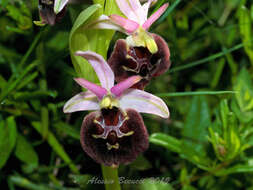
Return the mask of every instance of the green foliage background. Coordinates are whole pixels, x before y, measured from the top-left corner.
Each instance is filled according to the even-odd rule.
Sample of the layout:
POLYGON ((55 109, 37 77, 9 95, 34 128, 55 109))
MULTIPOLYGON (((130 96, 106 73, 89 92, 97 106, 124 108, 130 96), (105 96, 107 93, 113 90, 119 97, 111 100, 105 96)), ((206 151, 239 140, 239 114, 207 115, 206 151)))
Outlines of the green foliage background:
MULTIPOLYGON (((172 116, 167 120, 148 115, 143 116, 150 135, 150 148, 133 163, 119 168, 119 176, 132 180, 145 179, 139 184, 122 184, 122 189, 180 189, 187 190, 202 189, 221 190, 253 189, 253 39, 253 5, 251 0, 169 0, 170 5, 167 11, 152 27, 150 31, 161 35, 168 43, 171 53, 172 68, 165 74, 153 80, 146 90, 162 97, 169 107, 172 116)), ((39 20, 36 0, 0 0, 0 185, 1 189, 32 189, 36 190, 59 189, 104 189, 103 185, 86 183, 94 177, 101 179, 101 167, 97 164, 82 151, 79 140, 79 132, 83 117, 88 113, 82 112, 67 115, 62 112, 63 105, 68 99, 81 90, 72 80, 74 76, 83 76, 90 80, 97 81, 96 76, 83 60, 76 59, 73 54, 77 49, 90 49, 99 53, 105 57, 111 53, 115 41, 126 36, 112 31, 100 31, 89 28, 89 23, 103 13, 107 14, 118 13, 114 0, 96 0, 101 5, 95 5, 91 9, 92 2, 86 1, 81 5, 69 5, 67 13, 61 22, 52 27, 39 27, 33 24, 33 20, 39 20)), ((150 13, 156 10, 166 0, 158 0, 157 4, 151 9, 150 13)))

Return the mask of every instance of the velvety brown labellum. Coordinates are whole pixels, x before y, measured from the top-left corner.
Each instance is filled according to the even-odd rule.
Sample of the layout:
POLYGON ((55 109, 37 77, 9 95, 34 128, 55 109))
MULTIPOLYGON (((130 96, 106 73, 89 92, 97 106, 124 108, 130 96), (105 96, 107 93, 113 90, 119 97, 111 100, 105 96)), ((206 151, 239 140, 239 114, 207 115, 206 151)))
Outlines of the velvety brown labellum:
POLYGON ((116 81, 119 82, 131 76, 135 75, 139 75, 143 77, 141 81, 134 85, 133 88, 137 88, 142 90, 148 84, 152 77, 156 77, 162 74, 167 71, 170 66, 170 52, 167 43, 159 36, 155 34, 151 34, 155 41, 158 47, 158 52, 152 55, 147 48, 143 47, 128 47, 128 46, 125 40, 121 39, 116 42, 114 49, 108 61, 108 63, 111 67, 114 72, 116 81))
POLYGON ((66 6, 56 15, 54 11, 54 0, 39 0, 39 13, 42 19, 42 21, 44 24, 48 24, 53 25, 57 22, 60 21, 65 14, 66 10, 66 6))
POLYGON ((126 110, 126 114, 123 114, 118 108, 114 108, 90 113, 84 119, 81 129, 81 142, 83 150, 92 158, 97 162, 109 166, 123 164, 127 164, 135 160, 139 154, 145 151, 148 147, 148 134, 142 118, 140 114, 134 110, 130 109, 126 110))

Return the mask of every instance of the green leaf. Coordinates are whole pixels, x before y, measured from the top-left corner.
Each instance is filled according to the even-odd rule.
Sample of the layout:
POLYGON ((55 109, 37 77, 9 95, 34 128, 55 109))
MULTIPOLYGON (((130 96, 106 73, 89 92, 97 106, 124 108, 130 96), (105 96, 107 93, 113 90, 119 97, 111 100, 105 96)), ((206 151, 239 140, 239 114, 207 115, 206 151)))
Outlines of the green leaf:
POLYGON ((10 176, 8 180, 13 184, 15 184, 17 186, 23 188, 21 189, 36 190, 80 190, 80 188, 74 188, 64 187, 61 185, 47 184, 39 183, 35 183, 26 178, 21 176, 13 175, 14 176, 10 176))
MULTIPOLYGON (((158 25, 165 20, 168 15, 178 6, 181 1, 182 0, 175 0, 172 5, 170 5, 164 13, 155 23, 155 25, 158 25)), ((154 11, 154 12, 159 9, 162 5, 162 3, 159 3, 154 11)))
MULTIPOLYGON (((76 19, 72 29, 71 30, 69 39, 70 51, 71 59, 78 76, 85 78, 90 81, 95 81, 97 80, 94 72, 92 68, 87 62, 86 60, 80 57, 75 56, 75 52, 79 50, 84 50, 82 51, 89 50, 93 50, 90 46, 89 39, 86 33, 88 29, 88 28, 84 26, 87 25, 89 20, 101 6, 98 4, 94 4, 96 5, 93 5, 81 12, 77 19, 76 19), (80 27, 84 25, 83 29, 80 27)), ((93 30, 92 32, 96 37, 96 31, 93 30)))
POLYGON ((32 72, 34 73, 27 75, 17 87, 16 90, 19 90, 30 84, 38 75, 40 73, 36 72, 32 72))
POLYGON ((164 93, 154 94, 160 97, 174 97, 187 96, 191 96, 206 95, 213 95, 228 94, 234 94, 237 92, 235 91, 197 91, 193 92, 182 92, 168 93, 164 93))
POLYGON ((248 172, 252 173, 253 171, 253 166, 239 164, 232 167, 228 168, 226 168, 222 169, 215 173, 218 176, 223 176, 235 173, 248 173, 248 172))
POLYGON ((31 190, 47 190, 49 189, 45 186, 41 185, 37 185, 33 183, 26 178, 18 176, 11 176, 9 179, 11 182, 20 187, 31 190))
POLYGON ((60 32, 56 33, 46 45, 50 48, 56 51, 62 51, 68 46, 68 42, 69 34, 68 32, 60 32))
POLYGON ((253 5, 252 3, 250 13, 252 22, 253 20, 253 5))
POLYGON ((16 21, 19 28, 23 30, 26 30, 31 28, 32 26, 32 21, 31 17, 30 12, 27 8, 25 4, 21 1, 19 1, 19 5, 17 8, 15 5, 9 4, 6 7, 6 8, 8 12, 8 16, 9 16, 16 21))
MULTIPOLYGON (((49 130, 48 133, 47 140, 49 144, 52 148, 64 161, 64 162, 68 164, 70 168, 73 173, 79 173, 78 169, 77 168, 74 164, 70 157, 68 155, 65 151, 63 147, 58 141, 54 135, 49 130)), ((42 128, 41 123, 37 122, 32 122, 33 127, 42 135, 42 128)))
MULTIPOLYGON (((101 55, 106 59, 108 49, 112 38, 115 31, 110 30, 92 29, 94 22, 102 13, 108 15, 115 14, 119 13, 119 9, 117 7, 115 0, 107 0, 103 10, 102 6, 98 4, 93 5, 82 11, 76 20, 71 31, 69 39, 70 51, 71 59, 78 76, 85 78, 87 80, 94 82, 98 82, 98 80, 93 69, 89 63, 83 58, 79 56, 75 56, 75 52, 79 50, 85 51, 89 50, 97 53, 101 55)), ((99 1, 99 3, 103 4, 104 2, 99 1)))
POLYGON ((205 97, 201 96, 197 96, 193 97, 192 103, 188 114, 186 120, 182 133, 183 137, 184 137, 182 145, 182 154, 186 156, 186 158, 195 163, 198 163, 202 165, 207 165, 209 160, 206 156, 205 144, 206 144, 208 139, 207 138, 208 133, 207 129, 210 124, 210 115, 208 105, 206 100, 205 97))
POLYGON ((130 164, 130 167, 134 169, 135 170, 139 170, 141 171, 146 170, 152 168, 152 166, 150 162, 143 156, 138 156, 137 159, 130 164))
POLYGON ((0 169, 5 165, 15 145, 16 141, 17 134, 16 123, 13 116, 7 118, 6 122, 2 121, 0 121, 0 151, 0 169))
POLYGON ((247 123, 251 121, 252 119, 253 121, 253 109, 252 111, 248 111, 242 112, 240 108, 234 99, 231 103, 231 107, 232 111, 236 114, 237 118, 241 121, 239 122, 246 123, 247 123))
POLYGON ((173 190, 173 188, 168 182, 168 181, 163 182, 162 179, 160 181, 158 178, 155 180, 151 179, 147 179, 143 180, 141 184, 139 185, 139 189, 142 190, 173 190))
POLYGON ((45 140, 46 139, 48 135, 49 127, 49 115, 48 110, 46 106, 42 106, 41 109, 41 120, 42 132, 41 130, 42 136, 45 140))
POLYGON ((0 75, 0 86, 1 92, 3 88, 4 88, 7 83, 5 79, 4 79, 2 75, 0 75))
POLYGON ((253 86, 250 75, 246 68, 243 68, 240 72, 236 82, 234 86, 234 90, 239 92, 235 95, 237 100, 237 101, 242 112, 245 112, 253 109, 253 86))
POLYGON ((18 92, 14 94, 14 99, 17 101, 26 101, 30 100, 37 99, 41 100, 49 97, 55 98, 57 96, 57 92, 56 91, 52 91, 38 90, 39 91, 29 92, 18 92))
POLYGON ((71 126, 63 122, 58 122, 54 124, 53 125, 53 126, 62 132, 66 134, 79 141, 80 141, 80 131, 78 131, 71 126))
POLYGON ((70 174, 69 176, 73 182, 74 183, 79 185, 82 189, 86 189, 86 187, 89 183, 89 180, 93 177, 90 175, 76 175, 70 174))
POLYGON ((152 134, 149 138, 149 141, 154 144, 164 147, 171 151, 179 153, 181 152, 181 141, 177 139, 174 137, 161 133, 156 133, 152 134))
POLYGON ((253 35, 251 22, 249 10, 244 6, 241 6, 239 10, 239 26, 240 32, 244 46, 244 48, 249 58, 252 65, 253 65, 253 40, 252 35, 253 35))
POLYGON ((237 50, 243 47, 245 45, 241 44, 238 44, 231 48, 218 53, 212 55, 208 57, 204 58, 200 60, 195 61, 184 65, 173 68, 169 70, 169 74, 170 73, 186 69, 197 66, 201 64, 202 64, 212 61, 229 53, 237 50))
POLYGON ((24 69, 22 73, 15 81, 9 80, 7 86, 6 90, 1 92, 0 97, 0 102, 2 102, 9 94, 10 93, 20 84, 25 76, 33 69, 35 69, 33 68, 39 64, 36 62, 34 63, 33 63, 28 66, 24 69))
POLYGON ((20 160, 29 165, 38 166, 38 156, 32 145, 31 146, 30 142, 25 139, 25 137, 19 134, 17 137, 16 147, 15 152, 15 156, 20 160))
POLYGON ((209 140, 212 144, 216 154, 217 158, 223 162, 232 160, 241 153, 246 146, 243 146, 241 142, 239 130, 237 120, 234 113, 229 110, 228 104, 227 100, 222 100, 220 104, 219 114, 216 114, 216 119, 215 121, 209 129, 210 135, 209 140))

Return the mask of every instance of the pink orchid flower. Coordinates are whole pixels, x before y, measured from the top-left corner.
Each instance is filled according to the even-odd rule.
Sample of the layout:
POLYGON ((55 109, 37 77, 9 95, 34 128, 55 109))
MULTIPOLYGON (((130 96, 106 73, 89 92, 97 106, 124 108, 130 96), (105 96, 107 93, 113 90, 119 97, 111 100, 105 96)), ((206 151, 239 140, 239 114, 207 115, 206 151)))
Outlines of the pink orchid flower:
POLYGON ((99 21, 95 27, 98 28, 111 29, 120 31, 130 35, 127 39, 129 46, 140 46, 147 47, 151 53, 157 53, 157 47, 151 35, 150 36, 147 32, 151 25, 164 13, 168 6, 168 2, 162 6, 153 14, 148 18, 148 12, 149 8, 153 2, 157 2, 154 0, 149 0, 142 5, 138 0, 116 0, 118 6, 121 11, 127 18, 114 14, 109 16, 103 15, 99 19, 99 21))
POLYGON ((144 91, 136 89, 131 89, 130 87, 141 80, 141 76, 133 76, 115 85, 114 84, 114 74, 110 67, 107 63, 102 56, 90 51, 82 52, 84 51, 79 51, 75 54, 83 57, 88 60, 94 69, 100 81, 101 86, 88 81, 82 78, 75 78, 75 81, 81 86, 89 90, 88 91, 79 93, 67 102, 64 107, 64 112, 67 113, 78 111, 91 110, 97 110, 101 109, 106 108, 112 109, 113 107, 117 107, 123 110, 131 108, 139 112, 146 113, 154 114, 165 118, 169 118, 169 111, 166 105, 162 99, 144 91))
POLYGON ((159 98, 153 95, 138 89, 130 89, 131 86, 141 80, 141 76, 133 76, 115 85, 114 84, 114 74, 109 66, 102 56, 89 51, 83 52, 79 50, 76 54, 85 58, 92 66, 97 74, 101 84, 101 86, 98 85, 81 78, 76 78, 75 81, 80 85, 88 90, 88 91, 77 94, 66 103, 64 107, 64 112, 67 113, 78 111, 91 110, 97 110, 85 116, 81 129, 81 142, 83 150, 92 158, 97 162, 109 166, 117 166, 120 164, 127 164, 136 159, 139 154, 145 151, 148 147, 148 133, 142 118, 138 112, 154 114, 165 118, 169 118, 169 111, 165 103, 159 98))
POLYGON ((147 19, 148 14, 148 10, 154 0, 148 0, 145 4, 141 5, 141 3, 137 0, 116 0, 117 4, 121 11, 127 18, 122 17, 118 15, 111 15, 110 18, 113 22, 122 27, 128 34, 132 34, 137 31, 138 28, 141 27, 146 30, 148 30, 153 23, 162 15, 167 8, 168 7, 168 3, 167 3, 162 6, 153 14, 148 18, 147 19))

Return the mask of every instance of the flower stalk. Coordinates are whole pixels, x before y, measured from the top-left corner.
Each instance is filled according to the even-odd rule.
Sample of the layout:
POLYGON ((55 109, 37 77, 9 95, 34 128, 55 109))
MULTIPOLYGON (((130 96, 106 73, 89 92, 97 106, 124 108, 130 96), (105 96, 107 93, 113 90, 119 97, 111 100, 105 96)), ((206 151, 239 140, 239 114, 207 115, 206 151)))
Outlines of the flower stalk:
POLYGON ((113 168, 115 167, 106 166, 102 164, 101 165, 101 166, 103 177, 105 184, 105 189, 108 190, 121 190, 121 189, 119 182, 118 173, 118 169, 117 167, 113 168))

